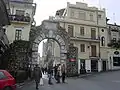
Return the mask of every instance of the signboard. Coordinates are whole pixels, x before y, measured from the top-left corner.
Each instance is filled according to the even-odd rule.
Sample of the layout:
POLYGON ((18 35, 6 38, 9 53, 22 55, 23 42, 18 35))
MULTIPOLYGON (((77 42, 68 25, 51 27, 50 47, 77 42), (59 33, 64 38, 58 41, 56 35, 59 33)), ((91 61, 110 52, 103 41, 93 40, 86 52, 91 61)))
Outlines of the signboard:
POLYGON ((77 60, 73 58, 72 58, 68 60, 71 62, 75 62, 77 60))

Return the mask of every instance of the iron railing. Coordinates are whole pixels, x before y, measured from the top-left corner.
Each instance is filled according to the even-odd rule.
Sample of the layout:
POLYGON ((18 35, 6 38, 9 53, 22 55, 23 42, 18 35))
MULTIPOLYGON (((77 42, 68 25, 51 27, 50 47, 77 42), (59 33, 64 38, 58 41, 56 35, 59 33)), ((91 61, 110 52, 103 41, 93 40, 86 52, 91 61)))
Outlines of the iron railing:
POLYGON ((23 16, 19 15, 9 15, 9 19, 12 21, 19 21, 26 22, 30 22, 31 20, 29 16, 27 16, 21 15, 23 16))

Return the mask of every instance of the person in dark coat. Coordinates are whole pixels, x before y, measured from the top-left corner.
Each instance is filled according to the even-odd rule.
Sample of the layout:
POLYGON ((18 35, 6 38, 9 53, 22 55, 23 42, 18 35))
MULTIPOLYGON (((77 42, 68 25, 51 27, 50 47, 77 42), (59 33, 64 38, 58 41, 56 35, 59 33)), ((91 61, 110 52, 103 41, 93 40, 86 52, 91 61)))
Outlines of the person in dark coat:
POLYGON ((62 82, 65 83, 65 75, 66 71, 65 64, 63 64, 61 68, 62 76, 62 82))
POLYGON ((52 66, 48 66, 48 72, 47 70, 48 74, 48 79, 49 77, 48 81, 48 84, 53 85, 52 80, 51 82, 52 76, 52 66))
POLYGON ((37 64, 34 69, 34 73, 32 74, 34 74, 34 78, 36 83, 36 89, 38 90, 38 85, 40 82, 41 77, 42 79, 42 72, 40 68, 40 66, 39 68, 37 64))
POLYGON ((55 65, 54 69, 55 75, 54 73, 54 77, 56 80, 57 82, 57 71, 58 67, 59 66, 55 65))

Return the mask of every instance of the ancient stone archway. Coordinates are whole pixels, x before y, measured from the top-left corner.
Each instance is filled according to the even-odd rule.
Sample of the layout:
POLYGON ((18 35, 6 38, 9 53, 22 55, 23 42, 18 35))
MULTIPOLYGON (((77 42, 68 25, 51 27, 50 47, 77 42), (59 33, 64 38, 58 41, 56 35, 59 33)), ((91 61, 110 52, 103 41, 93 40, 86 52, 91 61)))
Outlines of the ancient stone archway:
POLYGON ((66 31, 64 30, 66 29, 61 28, 58 22, 47 20, 46 20, 42 22, 41 26, 36 27, 32 28, 30 35, 31 46, 32 50, 32 64, 36 64, 37 63, 38 55, 37 57, 38 53, 38 46, 41 41, 45 39, 53 39, 59 44, 60 48, 60 56, 61 62, 65 63, 67 59, 67 54, 69 47, 68 48, 69 44, 69 37, 66 31))

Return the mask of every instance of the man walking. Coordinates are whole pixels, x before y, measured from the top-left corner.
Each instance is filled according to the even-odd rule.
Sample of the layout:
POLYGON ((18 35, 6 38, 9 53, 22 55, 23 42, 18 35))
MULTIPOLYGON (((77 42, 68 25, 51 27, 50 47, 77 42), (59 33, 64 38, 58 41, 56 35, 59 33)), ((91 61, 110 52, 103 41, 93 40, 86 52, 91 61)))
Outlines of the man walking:
POLYGON ((62 82, 65 83, 65 72, 66 74, 65 64, 63 64, 61 68, 62 76, 62 82))
POLYGON ((40 82, 41 77, 42 79, 42 73, 40 67, 38 67, 37 63, 34 69, 34 73, 32 74, 34 74, 34 78, 36 83, 36 90, 38 90, 38 85, 40 82))
POLYGON ((62 75, 61 70, 61 64, 59 64, 57 70, 57 83, 60 83, 60 79, 62 75))
POLYGON ((57 82, 57 72, 58 66, 55 65, 54 70, 54 77, 57 82))
POLYGON ((52 66, 48 66, 48 76, 49 80, 48 78, 48 84, 53 85, 52 80, 51 82, 52 76, 52 66))

